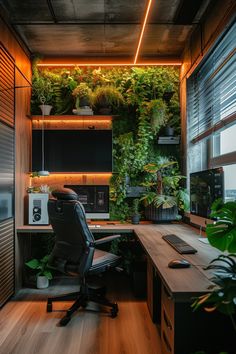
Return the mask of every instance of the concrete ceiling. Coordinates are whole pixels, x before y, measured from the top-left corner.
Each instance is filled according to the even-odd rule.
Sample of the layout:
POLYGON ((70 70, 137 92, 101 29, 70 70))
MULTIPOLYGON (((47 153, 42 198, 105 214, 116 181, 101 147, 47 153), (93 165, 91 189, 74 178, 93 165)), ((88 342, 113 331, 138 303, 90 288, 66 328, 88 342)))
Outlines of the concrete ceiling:
MULTIPOLYGON (((91 59, 106 58, 133 62, 148 1, 144 0, 23 0, 0 0, 1 12, 13 27, 28 48, 31 54, 39 54, 45 57, 71 57, 91 59)), ((168 59, 180 59, 186 41, 193 29, 200 21, 211 0, 153 0, 139 55, 139 61, 168 59)))

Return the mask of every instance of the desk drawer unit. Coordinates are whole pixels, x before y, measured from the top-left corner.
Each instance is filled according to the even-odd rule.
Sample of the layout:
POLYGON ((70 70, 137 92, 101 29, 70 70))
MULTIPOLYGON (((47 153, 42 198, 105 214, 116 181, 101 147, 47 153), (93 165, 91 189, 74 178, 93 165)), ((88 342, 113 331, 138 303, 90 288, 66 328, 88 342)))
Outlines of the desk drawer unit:
POLYGON ((174 354, 174 302, 164 286, 162 284, 162 288, 161 299, 162 299, 161 306, 161 333, 162 353, 165 354, 174 354))

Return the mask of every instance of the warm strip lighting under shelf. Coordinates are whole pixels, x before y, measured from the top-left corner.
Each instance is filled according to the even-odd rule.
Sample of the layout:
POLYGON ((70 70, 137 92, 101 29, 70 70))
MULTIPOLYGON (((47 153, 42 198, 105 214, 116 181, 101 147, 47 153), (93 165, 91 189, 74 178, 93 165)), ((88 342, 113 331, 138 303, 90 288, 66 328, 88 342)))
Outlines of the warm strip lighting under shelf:
POLYGON ((136 66, 181 66, 182 62, 179 60, 173 60, 171 61, 165 60, 161 61, 143 63, 81 63, 77 62, 65 63, 49 63, 51 62, 45 63, 38 63, 37 66, 40 67, 77 67, 75 66, 82 67, 107 67, 120 66, 118 67, 127 66, 133 67, 136 66))
MULTIPOLYGON (((50 175, 47 176, 47 178, 52 178, 57 176, 60 177, 67 177, 67 178, 71 176, 74 177, 77 175, 81 177, 83 175, 103 177, 110 177, 112 176, 112 172, 105 172, 107 173, 101 172, 95 172, 97 173, 91 172, 50 172, 50 175)), ((44 178, 46 177, 44 176, 43 176, 44 178)), ((31 176, 30 178, 32 178, 31 176)))
POLYGON ((149 0, 145 15, 143 23, 142 28, 140 35, 138 44, 135 56, 134 63, 135 65, 137 62, 137 61, 139 54, 140 49, 143 37, 143 36, 145 29, 148 17, 150 11, 151 3, 152 5, 152 0, 149 0))
MULTIPOLYGON (((102 123, 100 122, 107 123, 111 124, 111 119, 107 120, 107 119, 102 120, 104 119, 94 120, 95 119, 87 120, 80 119, 76 120, 61 120, 63 119, 56 120, 48 119, 44 119, 43 122, 46 123, 71 123, 75 124, 88 123, 102 123)), ((42 125, 42 119, 36 119, 32 120, 32 123, 41 123, 42 125)))

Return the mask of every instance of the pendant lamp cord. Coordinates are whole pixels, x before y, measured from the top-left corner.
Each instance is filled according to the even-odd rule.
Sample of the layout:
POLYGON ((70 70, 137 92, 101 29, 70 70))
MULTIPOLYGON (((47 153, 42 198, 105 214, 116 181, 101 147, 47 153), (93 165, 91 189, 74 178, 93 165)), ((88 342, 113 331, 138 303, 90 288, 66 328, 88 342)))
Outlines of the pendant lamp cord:
POLYGON ((40 99, 42 103, 43 107, 42 112, 42 127, 41 131, 42 135, 41 134, 42 140, 42 147, 41 145, 42 151, 42 171, 44 171, 44 112, 45 98, 43 95, 40 99))

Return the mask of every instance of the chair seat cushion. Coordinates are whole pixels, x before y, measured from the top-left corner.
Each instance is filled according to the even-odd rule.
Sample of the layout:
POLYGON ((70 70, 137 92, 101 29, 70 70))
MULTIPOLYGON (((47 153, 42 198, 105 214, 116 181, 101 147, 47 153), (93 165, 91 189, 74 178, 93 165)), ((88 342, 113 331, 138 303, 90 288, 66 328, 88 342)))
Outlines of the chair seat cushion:
POLYGON ((91 267, 89 271, 89 273, 101 272, 106 271, 106 270, 119 264, 121 257, 111 253, 97 249, 95 249, 92 266, 91 267))

